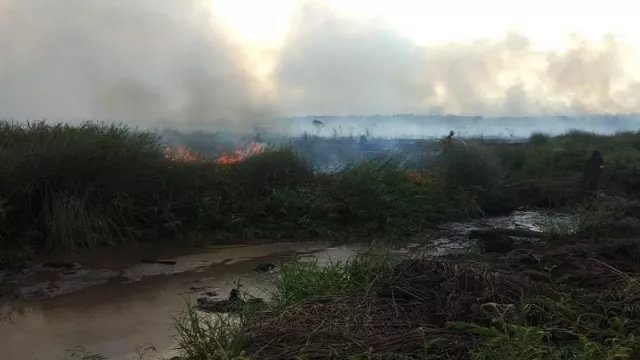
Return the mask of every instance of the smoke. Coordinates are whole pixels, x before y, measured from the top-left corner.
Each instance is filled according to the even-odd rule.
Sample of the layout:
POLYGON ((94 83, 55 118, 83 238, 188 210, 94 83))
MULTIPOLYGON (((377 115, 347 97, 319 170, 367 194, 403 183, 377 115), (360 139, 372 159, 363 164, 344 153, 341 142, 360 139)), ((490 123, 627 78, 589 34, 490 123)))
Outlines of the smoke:
POLYGON ((640 103, 634 95, 640 86, 638 80, 634 81, 627 64, 638 64, 633 47, 616 37, 606 35, 600 42, 589 42, 576 35, 568 40, 568 50, 561 52, 536 50, 524 35, 508 32, 503 38, 423 47, 403 38, 392 29, 379 22, 354 20, 337 14, 318 2, 305 2, 298 8, 291 33, 284 48, 274 77, 286 108, 293 113, 350 114, 427 112, 495 116, 518 116, 607 112, 624 113, 640 111, 640 103))
POLYGON ((640 82, 634 78, 629 65, 638 63, 633 47, 620 38, 608 36, 597 42, 589 42, 577 36, 569 39, 569 50, 558 52, 537 50, 522 34, 508 33, 501 38, 424 47, 404 38, 382 22, 361 20, 341 16, 319 1, 301 1, 293 18, 290 31, 278 53, 269 86, 263 86, 252 74, 248 58, 231 34, 213 18, 204 0, 0 0, 0 116, 18 120, 43 118, 71 121, 85 119, 117 120, 139 125, 249 132, 255 131, 256 125, 275 127, 282 116, 305 114, 445 113, 498 116, 640 112, 640 82))
POLYGON ((174 127, 211 127, 242 131, 250 130, 250 126, 277 115, 276 105, 262 94, 259 86, 248 70, 241 50, 232 43, 230 37, 212 19, 203 1, 191 0, 28 0, 0 0, 0 108, 3 116, 20 120, 27 118, 44 118, 66 120, 98 119, 117 120, 141 125, 164 124, 174 127))

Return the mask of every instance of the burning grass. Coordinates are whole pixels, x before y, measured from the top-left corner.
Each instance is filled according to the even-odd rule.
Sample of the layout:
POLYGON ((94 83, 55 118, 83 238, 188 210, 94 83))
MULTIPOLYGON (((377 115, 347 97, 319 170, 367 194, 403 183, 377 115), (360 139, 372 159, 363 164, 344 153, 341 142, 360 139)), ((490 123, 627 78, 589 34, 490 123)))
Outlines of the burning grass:
POLYGON ((318 174, 305 158, 290 148, 266 149, 254 144, 232 155, 209 158, 195 154, 184 148, 169 152, 157 136, 151 133, 135 131, 124 126, 89 123, 76 126, 39 122, 23 125, 0 122, 0 245, 2 262, 35 252, 118 244, 157 237, 200 238, 232 237, 238 241, 252 239, 305 238, 338 233, 360 235, 380 234, 385 235, 407 234, 448 218, 479 213, 472 197, 465 190, 456 195, 445 191, 442 178, 431 178, 428 183, 413 180, 399 164, 370 162, 350 166, 335 174, 318 174))
POLYGON ((594 145, 602 149, 609 169, 603 180, 606 191, 636 191, 637 185, 632 169, 640 158, 636 134, 621 134, 614 138, 577 133, 541 141, 538 136, 523 146, 494 148, 477 140, 450 146, 436 160, 408 173, 399 161, 367 161, 353 164, 333 173, 318 173, 308 159, 292 148, 265 148, 256 143, 219 157, 208 157, 181 147, 167 149, 155 134, 133 130, 124 126, 87 123, 77 126, 39 122, 23 125, 2 122, 0 126, 0 232, 0 263, 35 252, 124 243, 157 237, 242 240, 259 239, 296 239, 339 234, 358 236, 380 235, 397 237, 415 233, 443 221, 509 210, 520 204, 566 204, 579 200, 572 192, 579 163, 594 145), (561 180, 552 181, 551 174, 561 180))

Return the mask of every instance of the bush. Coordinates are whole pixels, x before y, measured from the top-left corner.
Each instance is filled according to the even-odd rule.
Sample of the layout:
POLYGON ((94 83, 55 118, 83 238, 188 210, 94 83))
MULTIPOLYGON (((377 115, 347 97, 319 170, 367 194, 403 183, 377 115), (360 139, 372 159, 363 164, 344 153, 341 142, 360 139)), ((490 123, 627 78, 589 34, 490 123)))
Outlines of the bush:
POLYGON ((451 195, 446 190, 444 181, 437 173, 425 174, 429 181, 424 183, 416 183, 397 162, 367 162, 350 167, 331 176, 330 181, 324 182, 323 186, 331 201, 333 216, 344 225, 358 225, 379 232, 405 234, 413 233, 427 225, 466 215, 473 206, 473 200, 465 197, 465 193, 451 195))
POLYGON ((477 142, 470 142, 466 144, 453 144, 445 149, 434 165, 437 170, 442 173, 446 186, 445 191, 450 194, 458 194, 465 193, 476 201, 478 206, 489 213, 497 213, 503 210, 511 210, 512 206, 504 191, 504 184, 506 173, 502 165, 501 160, 493 150, 477 142))
POLYGON ((137 132, 121 125, 87 124, 76 127, 65 125, 50 125, 42 122, 23 125, 0 123, 0 196, 7 203, 6 218, 8 225, 1 229, 4 243, 19 241, 21 246, 33 245, 37 248, 71 248, 77 245, 95 245, 101 243, 125 242, 138 236, 136 222, 157 222, 161 219, 154 213, 161 208, 157 194, 172 169, 163 157, 157 138, 153 134, 137 132))

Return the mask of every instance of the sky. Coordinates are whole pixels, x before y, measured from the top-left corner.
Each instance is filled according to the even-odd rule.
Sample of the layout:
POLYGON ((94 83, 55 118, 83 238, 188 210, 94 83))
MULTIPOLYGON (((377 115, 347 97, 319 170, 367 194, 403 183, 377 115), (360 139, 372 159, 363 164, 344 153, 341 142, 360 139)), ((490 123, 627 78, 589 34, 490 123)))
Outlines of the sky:
POLYGON ((285 116, 312 114, 336 115, 361 114, 428 113, 497 116, 516 116, 640 112, 640 63, 637 52, 640 45, 640 31, 634 31, 632 2, 620 0, 589 2, 571 0, 555 1, 450 0, 437 2, 422 0, 86 0, 0 0, 0 112, 0 116, 15 119, 97 119, 243 128, 285 116))
MULTIPOLYGON (((595 41, 608 33, 628 37, 636 43, 640 42, 640 34, 635 27, 631 2, 623 0, 588 2, 573 0, 545 0, 533 1, 485 0, 481 1, 463 0, 440 1, 406 0, 326 0, 322 2, 339 13, 355 19, 374 19, 383 22, 402 35, 421 45, 425 45, 503 36, 507 31, 515 31, 527 36, 537 45, 544 48, 557 48, 562 46, 562 37, 575 32, 595 41)), ((249 43, 260 44, 276 44, 285 38, 298 0, 272 0, 263 2, 254 0, 213 0, 213 11, 239 36, 249 43), (246 13, 248 8, 253 8, 256 12, 246 13)))

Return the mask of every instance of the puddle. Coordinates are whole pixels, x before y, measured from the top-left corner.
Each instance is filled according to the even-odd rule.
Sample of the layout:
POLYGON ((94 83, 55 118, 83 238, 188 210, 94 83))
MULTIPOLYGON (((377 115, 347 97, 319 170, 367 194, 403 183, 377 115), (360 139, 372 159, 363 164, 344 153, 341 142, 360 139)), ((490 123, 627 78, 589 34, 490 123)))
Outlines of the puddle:
MULTIPOLYGON (((89 252, 67 255, 58 260, 77 264, 77 268, 62 271, 35 267, 28 270, 20 277, 12 323, 0 322, 0 346, 6 359, 47 360, 69 359, 68 349, 81 345, 112 360, 125 360, 136 359, 135 346, 155 346, 160 353, 171 356, 171 349, 174 345, 171 315, 182 309, 186 300, 194 302, 198 297, 216 295, 218 299, 226 298, 231 290, 241 284, 242 291, 254 296, 264 296, 270 287, 266 275, 255 271, 257 265, 295 259, 326 264, 333 260, 345 260, 366 249, 366 245, 332 246, 325 242, 279 243, 189 249, 177 244, 164 245, 154 244, 139 245, 129 248, 105 249, 97 253, 89 252), (140 261, 150 258, 175 261, 175 265, 149 264, 140 261)), ((538 230, 548 214, 526 210, 503 217, 483 219, 468 223, 454 223, 441 226, 441 237, 432 239, 428 252, 436 255, 465 249, 468 230, 492 226, 538 230)), ((422 251, 425 237, 399 252, 422 251)))
POLYGON ((556 221, 570 221, 570 216, 564 213, 549 211, 516 211, 508 215, 479 219, 467 222, 453 222, 440 225, 435 233, 436 237, 431 237, 425 252, 429 255, 440 256, 447 254, 463 252, 473 244, 468 239, 469 232, 473 230, 493 228, 518 229, 536 231, 543 231, 545 225, 551 217, 556 221))

